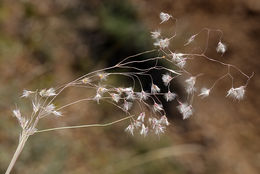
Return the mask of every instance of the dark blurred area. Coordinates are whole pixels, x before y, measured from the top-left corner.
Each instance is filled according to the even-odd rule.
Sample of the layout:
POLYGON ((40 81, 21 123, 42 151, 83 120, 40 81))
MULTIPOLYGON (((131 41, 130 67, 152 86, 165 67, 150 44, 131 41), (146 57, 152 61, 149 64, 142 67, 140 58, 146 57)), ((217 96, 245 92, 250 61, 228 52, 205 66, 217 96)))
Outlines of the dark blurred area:
MULTIPOLYGON (((161 11, 169 13, 178 18, 177 39, 171 46, 175 49, 181 50, 182 45, 188 37, 205 27, 221 29, 224 33, 223 40, 228 46, 228 52, 222 57, 215 54, 216 39, 213 35, 210 41, 207 55, 225 62, 233 64, 241 68, 247 75, 256 72, 247 89, 245 99, 239 102, 235 102, 226 98, 226 92, 230 87, 230 81, 226 80, 216 86, 210 97, 202 100, 196 97, 194 104, 195 112, 191 119, 183 121, 176 111, 174 103, 166 105, 172 123, 166 134, 160 137, 152 136, 145 138, 138 136, 130 136, 123 132, 128 123, 120 123, 110 127, 69 130, 38 134, 30 138, 12 173, 41 174, 73 173, 78 174, 92 173, 96 174, 103 173, 108 174, 112 173, 133 174, 152 173, 177 174, 258 174, 260 170, 260 120, 259 115, 260 97, 259 93, 260 85, 259 75, 260 71, 260 0, 254 0, 203 0, 102 0, 61 0, 29 1, 1 0, 0 5, 0 138, 0 173, 4 173, 17 146, 20 128, 15 119, 11 115, 11 111, 16 105, 23 106, 25 111, 29 109, 19 97, 23 89, 39 89, 63 84, 91 71, 113 65, 128 56, 154 48, 150 36, 150 31, 160 28, 169 33, 172 31, 166 26, 159 26, 159 15, 161 11)), ((70 125, 97 123, 105 123, 121 118, 123 113, 116 110, 109 105, 100 105, 84 103, 70 107, 62 118, 49 118, 40 123, 39 128, 45 128, 70 125)), ((203 82, 210 82, 222 75, 223 71, 210 62, 193 60, 187 65, 191 72, 207 72, 203 82)), ((62 97, 64 101, 71 101, 82 94, 81 91, 68 91, 62 97)), ((235 74, 235 85, 241 85, 244 79, 240 74, 235 74)), ((181 93, 183 83, 178 80, 173 88, 181 93)), ((203 45, 199 40, 196 44, 203 45)))

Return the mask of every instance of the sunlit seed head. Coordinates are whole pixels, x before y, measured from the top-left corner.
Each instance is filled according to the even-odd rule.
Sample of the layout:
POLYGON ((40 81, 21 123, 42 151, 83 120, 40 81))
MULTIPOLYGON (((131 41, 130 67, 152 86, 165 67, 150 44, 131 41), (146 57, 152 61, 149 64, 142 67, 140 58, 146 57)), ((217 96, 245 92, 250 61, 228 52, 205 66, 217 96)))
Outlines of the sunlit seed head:
POLYGON ((217 45, 216 51, 221 53, 224 54, 226 52, 227 48, 225 44, 224 45, 221 41, 219 42, 218 43, 218 47, 217 45))
POLYGON ((161 23, 163 23, 169 20, 172 16, 167 13, 161 12, 160 15, 161 23))
POLYGON ((232 99, 242 100, 244 98, 245 90, 245 86, 241 86, 237 88, 233 88, 233 87, 228 91, 226 96, 229 97, 234 98, 232 99))
POLYGON ((208 95, 209 97, 210 89, 204 88, 202 88, 200 94, 197 96, 201 96, 203 98, 207 97, 208 95))
POLYGON ((31 94, 36 93, 34 91, 24 90, 23 89, 23 93, 21 97, 22 98, 29 98, 27 97, 31 96, 31 94))
POLYGON ((177 107, 180 113, 182 114, 184 120, 185 119, 186 119, 190 117, 193 113, 192 106, 187 104, 188 103, 182 103, 177 107))
POLYGON ((158 39, 161 35, 161 33, 158 29, 157 31, 151 32, 151 37, 154 39, 158 39))

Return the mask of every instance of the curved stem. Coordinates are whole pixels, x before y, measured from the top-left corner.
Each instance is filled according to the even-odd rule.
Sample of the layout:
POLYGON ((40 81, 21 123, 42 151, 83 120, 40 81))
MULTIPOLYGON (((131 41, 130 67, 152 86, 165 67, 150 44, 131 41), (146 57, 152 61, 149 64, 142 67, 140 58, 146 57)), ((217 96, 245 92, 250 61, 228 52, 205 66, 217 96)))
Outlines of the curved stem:
POLYGON ((95 127, 104 127, 115 124, 122 121, 126 120, 133 117, 135 115, 130 115, 130 116, 114 121, 109 123, 101 124, 95 124, 83 125, 71 126, 59 127, 47 129, 40 130, 35 132, 36 133, 46 132, 58 130, 71 129, 80 128, 95 127))

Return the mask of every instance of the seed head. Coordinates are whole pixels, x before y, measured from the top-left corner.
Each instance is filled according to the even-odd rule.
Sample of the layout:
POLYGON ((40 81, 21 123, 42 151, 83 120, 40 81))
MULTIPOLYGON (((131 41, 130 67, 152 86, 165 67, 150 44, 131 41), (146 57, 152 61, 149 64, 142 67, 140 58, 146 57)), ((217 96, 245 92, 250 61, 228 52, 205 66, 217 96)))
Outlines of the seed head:
POLYGON ((226 52, 227 48, 225 44, 224 45, 221 41, 219 42, 218 43, 218 47, 217 45, 216 51, 221 53, 224 54, 226 52))
POLYGON ((233 87, 230 89, 229 90, 227 93, 226 97, 230 97, 238 100, 242 100, 244 96, 245 92, 245 86, 241 86, 237 88, 233 88, 233 87))
POLYGON ((186 84, 186 88, 185 86, 186 90, 186 92, 189 94, 191 94, 196 90, 194 86, 195 86, 196 78, 197 77, 192 77, 194 76, 190 77, 189 79, 185 80, 186 84))
POLYGON ((177 95, 176 94, 169 91, 167 92, 169 93, 165 93, 164 96, 167 102, 171 101, 175 99, 177 95))
POLYGON ((131 124, 124 130, 129 133, 133 136, 134 134, 134 128, 135 128, 133 124, 131 124))
POLYGON ((158 39, 161 35, 160 31, 158 29, 157 31, 151 32, 151 37, 154 39, 158 39))
POLYGON ((37 102, 36 104, 33 100, 32 103, 34 113, 37 113, 40 108, 40 103, 37 102))
POLYGON ((54 111, 52 112, 55 116, 59 117, 62 116, 62 113, 59 111, 54 111))
POLYGON ((117 103, 118 103, 120 99, 120 95, 118 94, 113 93, 111 94, 110 94, 112 98, 112 100, 116 102, 117 103))
POLYGON ((139 121, 144 122, 145 116, 145 112, 144 112, 140 113, 140 114, 137 119, 139 121))
POLYGON ((22 117, 21 114, 20 110, 18 109, 14 110, 13 111, 13 115, 18 119, 20 119, 22 117))
POLYGON ((127 97, 125 98, 128 100, 134 100, 135 98, 134 92, 132 91, 128 91, 130 92, 126 92, 127 97))
POLYGON ((167 13, 161 12, 160 15, 161 23, 163 23, 169 20, 172 16, 167 13))
POLYGON ((49 88, 48 90, 44 89, 41 90, 39 94, 41 95, 39 96, 45 97, 49 97, 57 95, 55 92, 55 89, 53 88, 49 88))
POLYGON ((182 103, 177 107, 179 111, 183 116, 183 119, 187 119, 188 118, 193 114, 192 107, 193 106, 186 104, 188 103, 182 103))
POLYGON ((205 97, 209 96, 210 90, 211 89, 203 88, 202 87, 200 94, 197 96, 201 96, 201 98, 205 98, 205 97))
POLYGON ((28 98, 32 93, 33 95, 34 91, 24 90, 23 91, 23 96, 22 94, 21 98, 28 98))
POLYGON ((99 87, 97 90, 97 94, 98 92, 101 96, 102 95, 108 91, 109 90, 104 87, 99 87))
POLYGON ((155 112, 158 112, 163 110, 163 106, 161 104, 155 103, 154 103, 153 107, 155 112))
POLYGON ((146 92, 142 90, 142 91, 137 93, 138 98, 141 100, 147 100, 149 96, 149 93, 146 93, 146 92))
POLYGON ((170 124, 168 121, 167 117, 165 115, 160 118, 159 123, 167 126, 170 124))
POLYGON ((171 54, 172 56, 172 60, 175 64, 176 62, 176 65, 180 68, 184 68, 184 67, 186 63, 186 58, 182 57, 185 55, 181 53, 173 53, 171 54))
POLYGON ((142 129, 141 127, 140 135, 143 135, 144 137, 147 136, 147 135, 149 128, 147 127, 144 126, 146 125, 142 124, 142 129))
POLYGON ((129 102, 125 100, 123 106, 124 110, 127 111, 132 107, 133 103, 129 102))
POLYGON ((96 100, 99 105, 99 102, 102 97, 98 92, 94 98, 95 102, 96 100))
POLYGON ((169 86, 168 85, 173 78, 168 74, 163 74, 162 78, 162 82, 163 81, 165 86, 169 86))
POLYGON ((187 44, 186 42, 184 46, 186 46, 190 44, 192 42, 193 42, 196 36, 197 35, 193 35, 188 39, 187 44))
POLYGON ((160 89, 157 85, 153 84, 151 86, 151 93, 154 94, 161 92, 160 91, 160 89))
POLYGON ((167 38, 163 39, 161 39, 157 40, 154 44, 154 46, 161 47, 159 48, 164 49, 168 47, 170 43, 170 40, 167 38))
POLYGON ((84 78, 80 81, 84 84, 87 84, 91 82, 91 79, 90 79, 86 77, 84 78))
POLYGON ((105 81, 106 79, 107 81, 107 76, 110 74, 106 73, 105 73, 101 72, 103 73, 98 73, 97 75, 100 79, 101 80, 105 81))

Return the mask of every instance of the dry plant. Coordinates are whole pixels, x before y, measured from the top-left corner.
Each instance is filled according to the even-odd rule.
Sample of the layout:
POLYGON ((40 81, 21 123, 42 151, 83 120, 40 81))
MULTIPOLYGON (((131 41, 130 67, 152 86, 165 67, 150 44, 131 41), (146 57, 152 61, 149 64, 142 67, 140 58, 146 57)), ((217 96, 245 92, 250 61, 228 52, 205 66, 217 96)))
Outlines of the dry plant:
MULTIPOLYGON (((17 159, 21 153, 29 137, 42 132, 48 132, 57 130, 92 127, 103 127, 112 125, 127 120, 130 122, 128 127, 124 130, 132 135, 137 132, 144 137, 149 133, 153 133, 159 135, 165 132, 166 128, 169 124, 165 111, 159 96, 163 96, 167 102, 174 100, 178 102, 177 108, 185 120, 193 114, 192 104, 194 96, 199 96, 202 98, 208 97, 216 84, 225 78, 229 78, 232 83, 231 87, 227 92, 226 97, 230 97, 236 100, 243 99, 247 85, 254 74, 250 76, 241 71, 238 67, 209 57, 205 54, 208 48, 209 39, 210 33, 217 33, 219 36, 219 41, 216 50, 219 54, 223 55, 227 49, 226 45, 222 42, 222 31, 208 28, 204 28, 199 32, 191 36, 184 45, 184 47, 190 45, 202 33, 206 33, 207 37, 205 44, 205 48, 200 50, 199 53, 182 53, 174 51, 169 48, 170 42, 173 41, 177 34, 176 30, 170 37, 164 37, 159 30, 151 32, 151 36, 154 40, 155 49, 147 51, 125 58, 114 66, 88 73, 68 83, 58 87, 31 91, 32 90, 24 90, 21 98, 29 99, 32 104, 32 114, 25 116, 18 108, 13 110, 13 114, 17 119, 22 129, 20 135, 18 146, 6 171, 6 174, 10 173, 17 159), (106 124, 96 124, 72 126, 60 127, 38 130, 37 126, 40 121, 45 118, 54 116, 62 118, 63 110, 72 105, 88 101, 94 101, 99 104, 102 101, 107 102, 122 110, 127 115, 122 118, 106 124), (196 80, 203 77, 203 73, 193 74, 184 68, 186 63, 197 58, 203 58, 221 65, 226 68, 226 73, 215 80, 212 86, 204 87, 199 90, 196 89, 196 80), (95 90, 95 95, 82 98, 59 107, 54 104, 57 97, 67 88, 84 88, 87 90, 95 90), (182 76, 182 74, 189 77, 184 81, 187 94, 187 98, 184 100, 177 94, 171 90, 171 85, 174 80, 182 76), (112 76, 123 76, 130 79, 130 85, 126 87, 117 86, 113 84, 109 84, 108 79, 112 76), (237 87, 233 86, 234 77, 232 75, 231 68, 247 78, 243 85, 237 87), (164 85, 160 86, 154 79, 150 72, 153 71, 161 75, 161 79, 164 85), (158 53, 158 56, 152 57, 145 59, 138 59, 142 55, 147 55, 150 53, 158 53), (172 69, 161 65, 157 61, 164 61, 167 65, 171 65, 172 69), (146 90, 142 87, 147 83, 151 83, 150 90, 146 90), (146 65, 150 66, 146 68, 139 68, 139 65, 146 65), (135 105, 140 109, 131 109, 135 105), (161 92, 166 90, 168 92, 161 92)), ((175 29, 177 26, 177 19, 166 13, 160 12, 161 24, 173 22, 175 29)))

